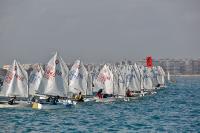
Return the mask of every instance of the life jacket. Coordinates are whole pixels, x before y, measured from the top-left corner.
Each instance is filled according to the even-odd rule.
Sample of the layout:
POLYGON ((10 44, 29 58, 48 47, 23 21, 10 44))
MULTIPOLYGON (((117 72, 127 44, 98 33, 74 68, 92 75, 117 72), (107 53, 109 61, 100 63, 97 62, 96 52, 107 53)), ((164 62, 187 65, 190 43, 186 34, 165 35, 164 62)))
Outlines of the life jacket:
POLYGON ((83 100, 83 96, 81 95, 77 95, 76 94, 75 99, 79 101, 80 99, 80 101, 83 100))
POLYGON ((83 97, 82 95, 76 95, 75 97, 75 101, 76 100, 79 102, 84 102, 83 97))
POLYGON ((100 98, 103 98, 103 95, 101 93, 97 93, 96 96, 100 98))
POLYGON ((131 91, 127 91, 126 94, 127 97, 131 97, 132 96, 131 91))

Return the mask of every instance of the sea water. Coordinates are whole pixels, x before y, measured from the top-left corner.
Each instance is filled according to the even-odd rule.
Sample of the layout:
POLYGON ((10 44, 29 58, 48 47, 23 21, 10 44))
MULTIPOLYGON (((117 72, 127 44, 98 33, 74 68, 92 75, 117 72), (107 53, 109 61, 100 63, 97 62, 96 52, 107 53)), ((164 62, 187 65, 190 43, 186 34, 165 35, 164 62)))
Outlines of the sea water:
POLYGON ((200 132, 200 77, 179 77, 176 84, 170 84, 166 89, 160 90, 155 94, 150 96, 146 96, 142 98, 132 101, 127 102, 103 103, 93 103, 81 104, 76 106, 69 109, 55 110, 43 110, 21 109, 0 109, 0 132, 68 132, 115 132, 176 132, 200 132))

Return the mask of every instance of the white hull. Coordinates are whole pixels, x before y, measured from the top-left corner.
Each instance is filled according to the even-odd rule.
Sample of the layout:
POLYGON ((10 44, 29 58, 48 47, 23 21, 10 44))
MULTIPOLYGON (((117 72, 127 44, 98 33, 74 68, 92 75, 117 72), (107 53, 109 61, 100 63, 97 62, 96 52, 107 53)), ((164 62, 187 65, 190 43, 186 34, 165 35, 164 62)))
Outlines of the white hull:
POLYGON ((57 109, 63 109, 68 107, 63 104, 59 105, 57 103, 57 105, 43 104, 38 103, 34 103, 32 107, 34 109, 40 109, 38 110, 42 109, 46 110, 57 109))
POLYGON ((84 102, 92 102, 96 100, 95 98, 84 98, 84 102))
POLYGON ((55 104, 47 103, 39 103, 35 102, 32 104, 32 108, 35 109, 40 109, 38 110, 42 109, 46 110, 57 109, 62 109, 69 108, 74 105, 76 105, 76 102, 69 100, 65 101, 67 100, 62 100, 64 101, 61 101, 54 105, 55 104))
POLYGON ((33 104, 26 102, 28 101, 14 101, 16 102, 12 105, 8 104, 8 102, 6 101, 0 101, 0 108, 20 108, 31 107, 32 105, 33 104))

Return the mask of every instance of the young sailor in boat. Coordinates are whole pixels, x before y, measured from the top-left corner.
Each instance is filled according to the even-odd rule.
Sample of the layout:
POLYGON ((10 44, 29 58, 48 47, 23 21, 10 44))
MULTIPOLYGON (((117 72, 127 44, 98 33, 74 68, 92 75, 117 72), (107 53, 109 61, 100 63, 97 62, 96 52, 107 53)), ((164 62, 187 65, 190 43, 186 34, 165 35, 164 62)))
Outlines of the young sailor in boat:
POLYGON ((162 85, 158 84, 156 85, 156 89, 157 89, 162 85))
POLYGON ((35 96, 34 95, 31 99, 31 102, 35 102, 36 100, 35 96))
POLYGON ((102 99, 103 97, 103 93, 102 95, 103 90, 101 89, 100 88, 96 95, 96 97, 99 97, 97 98, 102 99))
POLYGON ((10 97, 12 98, 8 101, 8 104, 13 105, 15 103, 16 97, 15 95, 14 97, 10 97))
POLYGON ((84 100, 82 99, 84 99, 80 91, 79 94, 75 96, 75 100, 79 102, 84 102, 84 100))
POLYGON ((133 93, 128 89, 127 88, 126 95, 128 97, 132 97, 133 95, 133 93))

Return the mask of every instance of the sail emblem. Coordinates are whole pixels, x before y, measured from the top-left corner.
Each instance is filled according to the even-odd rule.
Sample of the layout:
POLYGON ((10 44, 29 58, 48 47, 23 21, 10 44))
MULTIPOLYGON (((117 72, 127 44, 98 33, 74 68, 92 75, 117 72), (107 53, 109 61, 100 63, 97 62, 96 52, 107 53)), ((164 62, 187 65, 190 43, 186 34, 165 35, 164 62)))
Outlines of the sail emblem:
POLYGON ((8 84, 10 84, 10 83, 13 78, 13 73, 9 71, 8 72, 5 78, 5 82, 8 84))

